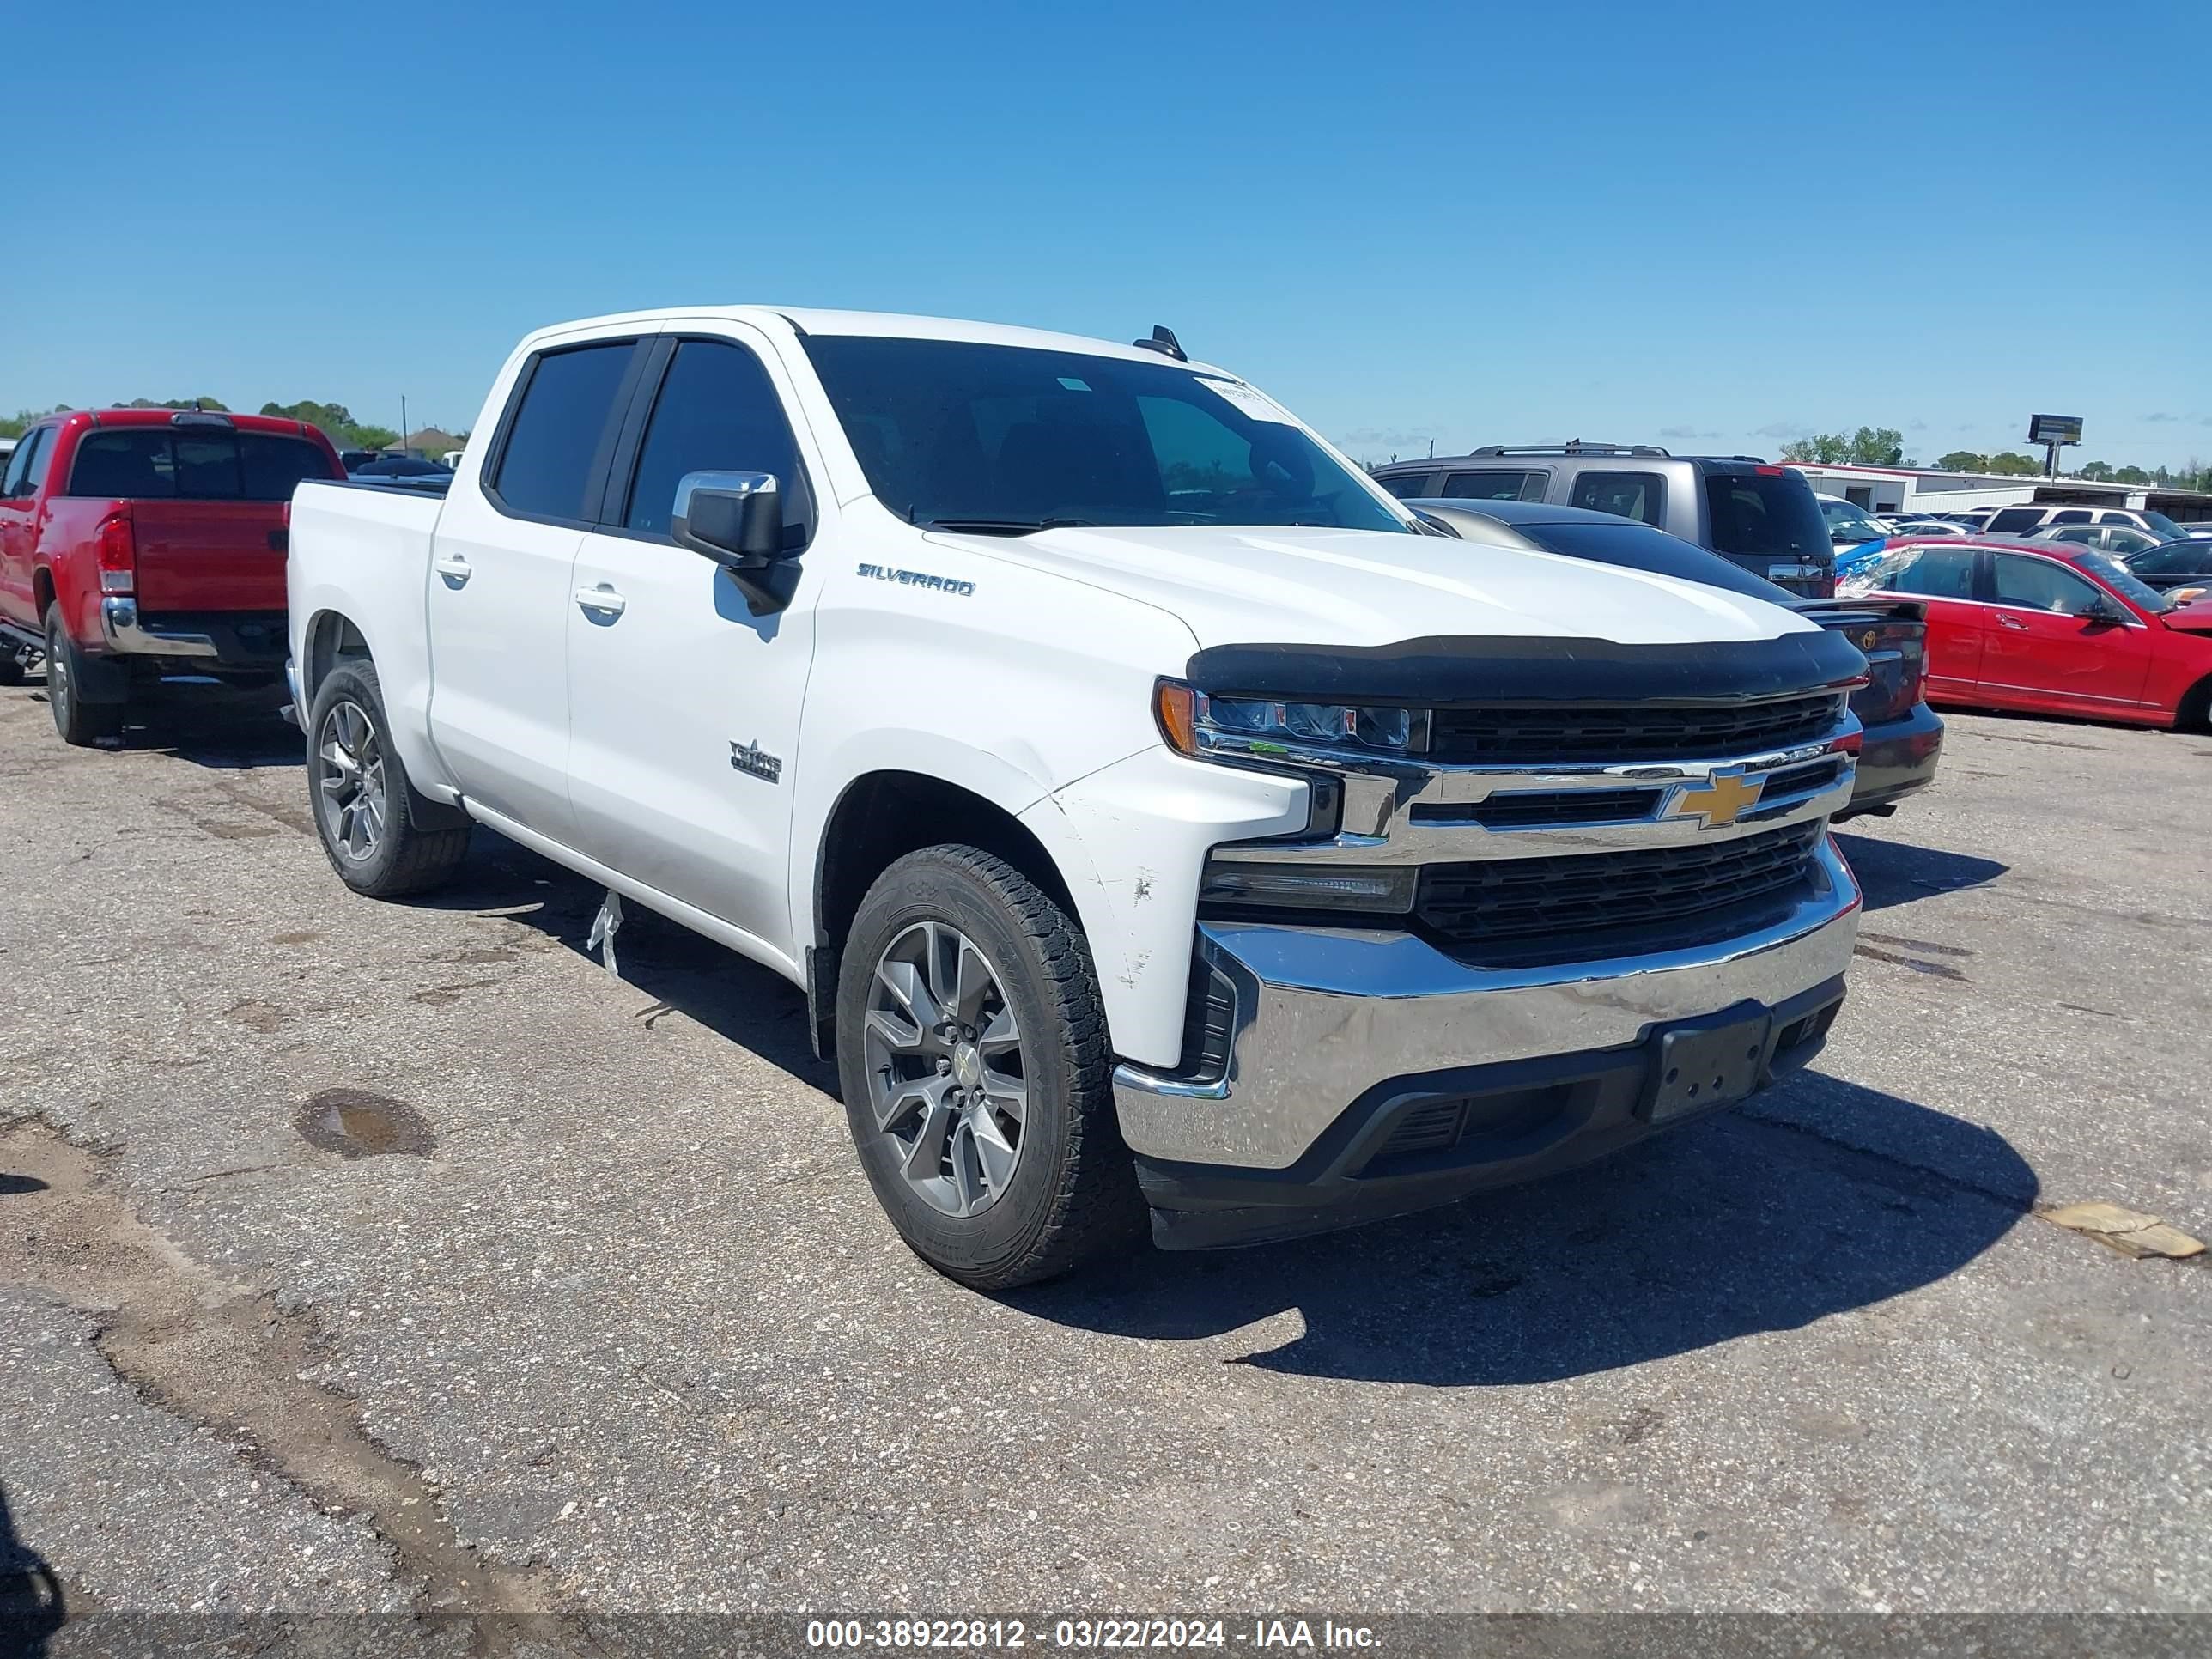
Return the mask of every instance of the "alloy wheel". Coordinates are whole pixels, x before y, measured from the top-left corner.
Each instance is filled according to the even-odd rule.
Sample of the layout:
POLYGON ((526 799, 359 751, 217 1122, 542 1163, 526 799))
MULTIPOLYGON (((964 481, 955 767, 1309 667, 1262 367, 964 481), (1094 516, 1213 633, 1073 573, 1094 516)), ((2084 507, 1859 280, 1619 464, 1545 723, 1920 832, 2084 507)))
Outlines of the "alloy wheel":
POLYGON ((317 735, 319 807, 329 841, 351 860, 365 860, 374 855, 385 836, 387 805, 385 760, 380 736, 368 713, 351 699, 340 699, 325 714, 317 735))
POLYGON ((883 951, 873 974, 864 1035, 871 1103, 878 1130, 891 1142, 900 1173, 918 1195, 945 1215, 964 1218, 985 1212, 1005 1194, 1021 1158, 1029 1096, 1021 1035, 998 973, 979 946, 950 923, 922 921, 901 932, 883 951))

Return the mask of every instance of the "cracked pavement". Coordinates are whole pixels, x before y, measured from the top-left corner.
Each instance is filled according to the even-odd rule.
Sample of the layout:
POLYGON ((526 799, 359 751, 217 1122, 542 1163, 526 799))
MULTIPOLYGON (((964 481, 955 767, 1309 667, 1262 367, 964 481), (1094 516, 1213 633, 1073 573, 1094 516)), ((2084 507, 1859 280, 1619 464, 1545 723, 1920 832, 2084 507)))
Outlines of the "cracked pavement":
POLYGON ((792 988, 635 909, 616 981, 581 951, 598 891, 484 836, 459 886, 426 903, 378 906, 343 891, 310 836, 296 735, 264 714, 183 703, 114 753, 64 749, 34 684, 0 690, 0 972, 9 988, 0 1049, 0 1548, 75 1611, 1009 1611, 1680 1609, 2185 1611, 2212 1609, 2212 1433, 2202 1406, 2212 1340, 2204 1262, 2132 1261, 2031 1217, 2031 1206, 2106 1199, 2211 1236, 2212 848, 2204 833, 2212 738, 1958 716, 1936 792, 1844 835, 1870 898, 1850 1002, 1814 1070, 1752 1103, 1565 1178, 1362 1231, 1231 1255, 1153 1256, 994 1301, 938 1279, 896 1243, 860 1175, 792 988))

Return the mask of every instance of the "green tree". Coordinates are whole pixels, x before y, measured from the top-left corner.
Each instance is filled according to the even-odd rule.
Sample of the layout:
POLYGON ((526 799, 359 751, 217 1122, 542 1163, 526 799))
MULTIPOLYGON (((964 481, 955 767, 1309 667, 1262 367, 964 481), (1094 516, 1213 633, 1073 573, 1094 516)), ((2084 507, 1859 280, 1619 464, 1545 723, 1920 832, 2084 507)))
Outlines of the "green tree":
POLYGON ((63 404, 55 405, 52 410, 23 410, 10 417, 0 417, 0 438, 19 439, 31 424, 43 418, 49 413, 69 413, 72 406, 63 404))
POLYGON ((1988 471, 1990 458, 1980 453, 1960 450, 1948 453, 1938 458, 1935 465, 1939 470, 1963 472, 1976 472, 1988 471))
POLYGON ((2003 476, 2033 476, 2042 471, 2042 463, 2032 457, 2015 452, 2006 451, 1995 453, 1988 458, 1987 471, 2003 476))
POLYGON ((2113 477, 2114 469, 2108 464, 2100 460, 2086 463, 2076 470, 2075 476, 2085 481, 2108 481, 2113 477))
POLYGON ((1898 465, 1903 459, 1903 435, 1897 428, 1875 428, 1863 425, 1853 433, 1849 441, 1849 460, 1856 464, 1875 465, 1898 465))
POLYGON ((390 428, 357 422, 344 405, 307 399, 288 404, 264 403, 259 412, 264 416, 298 420, 319 428, 337 447, 348 448, 381 448, 398 442, 398 434, 390 428))
POLYGON ((2139 466, 2127 465, 2118 469, 2112 473, 2111 481, 2124 484, 2147 484, 2154 481, 2151 474, 2139 466))
POLYGON ((229 412, 227 405, 214 398, 161 400, 137 398, 123 406, 136 409, 166 409, 183 410, 197 408, 211 412, 229 412))

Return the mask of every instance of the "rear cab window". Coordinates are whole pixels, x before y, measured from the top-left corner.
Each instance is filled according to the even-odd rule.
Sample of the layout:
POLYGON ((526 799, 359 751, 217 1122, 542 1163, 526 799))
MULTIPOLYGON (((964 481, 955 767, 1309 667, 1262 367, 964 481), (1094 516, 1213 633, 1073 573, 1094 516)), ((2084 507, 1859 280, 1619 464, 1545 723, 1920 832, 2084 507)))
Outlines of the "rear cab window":
POLYGON ((167 499, 287 502, 299 482, 334 477, 331 463, 320 447, 303 438, 271 433, 203 428, 125 427, 90 431, 78 442, 66 493, 70 496, 123 500, 167 499))

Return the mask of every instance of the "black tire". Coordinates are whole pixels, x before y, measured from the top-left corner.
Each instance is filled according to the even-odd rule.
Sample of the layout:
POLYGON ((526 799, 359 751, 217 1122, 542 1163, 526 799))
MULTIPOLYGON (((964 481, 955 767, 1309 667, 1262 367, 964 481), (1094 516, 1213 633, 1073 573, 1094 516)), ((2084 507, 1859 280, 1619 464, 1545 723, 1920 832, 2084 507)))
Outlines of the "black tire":
POLYGON ((1004 860, 969 847, 945 845, 919 850, 890 865, 862 901, 843 948, 837 993, 837 1062, 851 1131, 865 1171, 894 1226, 918 1255, 947 1277, 982 1291, 1002 1291, 1057 1277, 1104 1256, 1136 1248, 1144 1237, 1146 1211, 1115 1114, 1108 1032, 1087 945, 1077 927, 1052 898, 1004 860), (1001 1194, 977 1213, 955 1216, 931 1205, 901 1171, 904 1146, 878 1123, 865 1031, 879 963, 894 944, 924 922, 948 924, 981 949, 1024 1037, 1019 1053, 1029 1101, 1019 1128, 1019 1154, 1001 1194))
POLYGON ((89 746, 118 735, 125 721, 125 704, 85 702, 79 691, 84 681, 83 658, 67 633, 58 601, 50 604, 46 613, 46 652, 47 699, 57 731, 64 742, 75 746, 89 746))
POLYGON ((343 663, 332 669, 318 689, 307 725, 306 757, 310 802, 323 849, 337 876, 353 890, 370 898, 394 898, 427 891, 447 881, 466 856, 471 832, 467 826, 426 830, 413 825, 406 808, 410 791, 402 758, 388 742, 389 726, 374 665, 364 660, 343 663), (356 820, 347 817, 345 795, 325 786, 325 774, 339 769, 324 758, 327 726, 349 708, 367 719, 380 782, 374 836, 354 832, 356 820))

